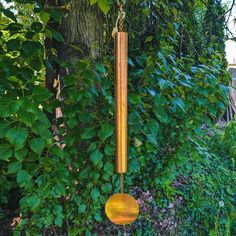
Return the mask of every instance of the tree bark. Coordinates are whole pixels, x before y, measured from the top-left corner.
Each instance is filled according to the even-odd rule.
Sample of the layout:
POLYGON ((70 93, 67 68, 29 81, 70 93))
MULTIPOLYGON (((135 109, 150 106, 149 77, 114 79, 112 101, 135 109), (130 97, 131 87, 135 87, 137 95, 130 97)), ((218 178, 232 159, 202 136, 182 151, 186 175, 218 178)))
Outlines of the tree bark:
MULTIPOLYGON (((100 59, 103 46, 103 30, 104 18, 100 10, 97 5, 91 6, 88 0, 72 0, 70 3, 70 10, 64 14, 64 19, 60 26, 60 30, 65 40, 65 44, 61 46, 58 50, 59 58, 64 61, 68 61, 72 63, 76 62, 79 59, 85 57, 89 57, 94 60, 100 59)), ((68 1, 62 1, 61 5, 62 4, 67 4, 68 1)))
MULTIPOLYGON (((58 99, 58 95, 60 92, 60 88, 63 87, 62 77, 69 72, 66 68, 61 67, 55 62, 54 57, 51 52, 51 48, 55 48, 57 51, 57 56, 60 61, 65 62, 76 63, 80 59, 85 58, 89 58, 94 61, 100 59, 102 55, 103 45, 103 27, 105 18, 97 5, 90 6, 90 1, 86 0, 47 0, 47 7, 51 8, 55 7, 62 10, 64 14, 63 20, 60 24, 53 21, 48 23, 50 27, 61 33, 64 39, 65 43, 60 43, 52 39, 46 39, 45 44, 47 61, 48 65, 46 69, 46 78, 45 85, 58 99), (68 5, 68 10, 64 7, 68 5)), ((48 116, 51 121, 58 117, 55 113, 48 116)))

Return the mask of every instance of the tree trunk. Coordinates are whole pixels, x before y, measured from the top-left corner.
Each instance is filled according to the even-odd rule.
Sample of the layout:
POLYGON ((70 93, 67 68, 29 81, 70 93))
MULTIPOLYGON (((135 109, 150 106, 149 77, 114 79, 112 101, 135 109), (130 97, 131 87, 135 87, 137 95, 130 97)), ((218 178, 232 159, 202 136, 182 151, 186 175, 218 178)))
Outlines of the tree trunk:
MULTIPOLYGON (((72 0, 70 4, 70 10, 64 14, 64 20, 60 26, 60 30, 65 40, 65 44, 61 46, 58 50, 59 58, 64 61, 68 61, 72 63, 76 62, 79 58, 88 57, 95 60, 101 57, 101 54, 103 46, 103 28, 104 18, 101 12, 96 5, 91 7, 88 0, 72 0)), ((67 1, 62 1, 62 4, 66 4, 67 1)))
MULTIPOLYGON (((46 53, 48 65, 46 71, 46 80, 45 85, 57 98, 63 83, 62 79, 64 75, 68 73, 67 69, 61 67, 56 63, 52 54, 52 48, 56 49, 58 54, 57 56, 60 61, 74 63, 83 58, 89 58, 95 61, 101 58, 103 46, 103 31, 104 17, 97 5, 91 6, 88 0, 48 0, 47 3, 47 7, 51 8, 55 7, 61 9, 65 9, 65 5, 69 7, 69 10, 63 10, 64 16, 61 23, 49 22, 49 26, 62 34, 65 42, 61 44, 53 39, 47 39, 45 42, 46 53)), ((49 119, 52 121, 57 117, 56 113, 49 115, 49 119)))

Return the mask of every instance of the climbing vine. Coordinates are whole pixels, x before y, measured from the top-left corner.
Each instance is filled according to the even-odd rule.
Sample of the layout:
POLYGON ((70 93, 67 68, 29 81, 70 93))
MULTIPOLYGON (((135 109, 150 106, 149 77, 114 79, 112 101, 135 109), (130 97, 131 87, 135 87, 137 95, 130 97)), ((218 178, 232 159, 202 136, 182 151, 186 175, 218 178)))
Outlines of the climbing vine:
MULTIPOLYGON (((119 187, 119 178, 114 173, 113 161, 115 148, 114 139, 114 77, 112 48, 113 42, 108 36, 104 38, 104 47, 102 59, 95 61, 85 57, 72 64, 57 58, 57 46, 65 43, 59 27, 65 13, 61 8, 45 6, 37 1, 15 1, 12 7, 0 4, 0 121, 0 182, 2 187, 0 190, 1 216, 4 217, 4 208, 10 200, 8 196, 11 191, 19 190, 19 202, 22 219, 15 232, 25 231, 27 235, 37 235, 48 230, 68 231, 70 235, 82 235, 93 231, 93 221, 102 222, 104 218, 103 205, 112 192, 117 192, 119 187), (59 69, 70 71, 62 76, 63 86, 60 95, 60 100, 56 99, 54 88, 47 86, 46 74, 59 69), (56 119, 55 108, 61 108, 62 116, 56 119), (54 42, 49 49, 46 44, 47 40, 54 42)), ((129 172, 126 179, 126 192, 132 191, 132 186, 138 186, 144 190, 157 189, 157 203, 161 206, 165 204, 164 199, 173 200, 178 192, 171 183, 182 173, 187 176, 193 169, 192 161, 197 161, 202 158, 201 146, 198 141, 205 135, 201 127, 204 124, 210 125, 222 115, 225 109, 228 78, 223 60, 223 20, 219 23, 221 27, 211 26, 216 23, 210 13, 220 16, 223 10, 218 2, 210 1, 208 6, 199 1, 131 1, 127 3, 127 22, 126 27, 130 35, 129 68, 129 172), (209 33, 212 40, 208 43, 209 33)), ((99 7, 109 20, 104 28, 104 36, 111 33, 114 15, 112 4, 105 0, 89 1, 93 7, 99 7)))

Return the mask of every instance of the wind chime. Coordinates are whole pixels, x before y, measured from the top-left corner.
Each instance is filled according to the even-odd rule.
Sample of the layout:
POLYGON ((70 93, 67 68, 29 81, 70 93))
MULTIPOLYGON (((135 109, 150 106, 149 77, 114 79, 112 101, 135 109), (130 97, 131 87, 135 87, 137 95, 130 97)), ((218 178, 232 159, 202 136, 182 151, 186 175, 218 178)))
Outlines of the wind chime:
POLYGON ((128 67, 127 63, 128 59, 128 33, 123 31, 123 21, 125 17, 125 13, 123 9, 125 2, 122 3, 117 0, 118 8, 119 8, 117 22, 112 34, 113 34, 115 45, 115 113, 115 127, 116 135, 115 133, 116 143, 115 171, 120 174, 120 193, 115 194, 110 197, 106 203, 105 207, 105 211, 108 218, 114 223, 118 225, 126 225, 132 223, 137 217, 139 212, 139 208, 138 203, 132 196, 123 192, 124 176, 127 171, 127 117, 128 113, 127 108, 127 83, 128 67), (119 29, 118 26, 118 21, 119 23, 119 29))

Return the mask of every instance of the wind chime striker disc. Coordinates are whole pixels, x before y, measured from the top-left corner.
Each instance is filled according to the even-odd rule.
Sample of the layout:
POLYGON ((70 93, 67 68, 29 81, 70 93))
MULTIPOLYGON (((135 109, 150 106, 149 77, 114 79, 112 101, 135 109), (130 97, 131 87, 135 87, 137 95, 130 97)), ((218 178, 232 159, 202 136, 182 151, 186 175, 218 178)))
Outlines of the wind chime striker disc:
POLYGON ((111 196, 107 201, 105 207, 105 211, 108 218, 114 223, 118 225, 124 225, 129 224, 136 220, 137 217, 139 213, 139 206, 137 201, 131 196, 127 194, 122 193, 118 193, 111 196))

